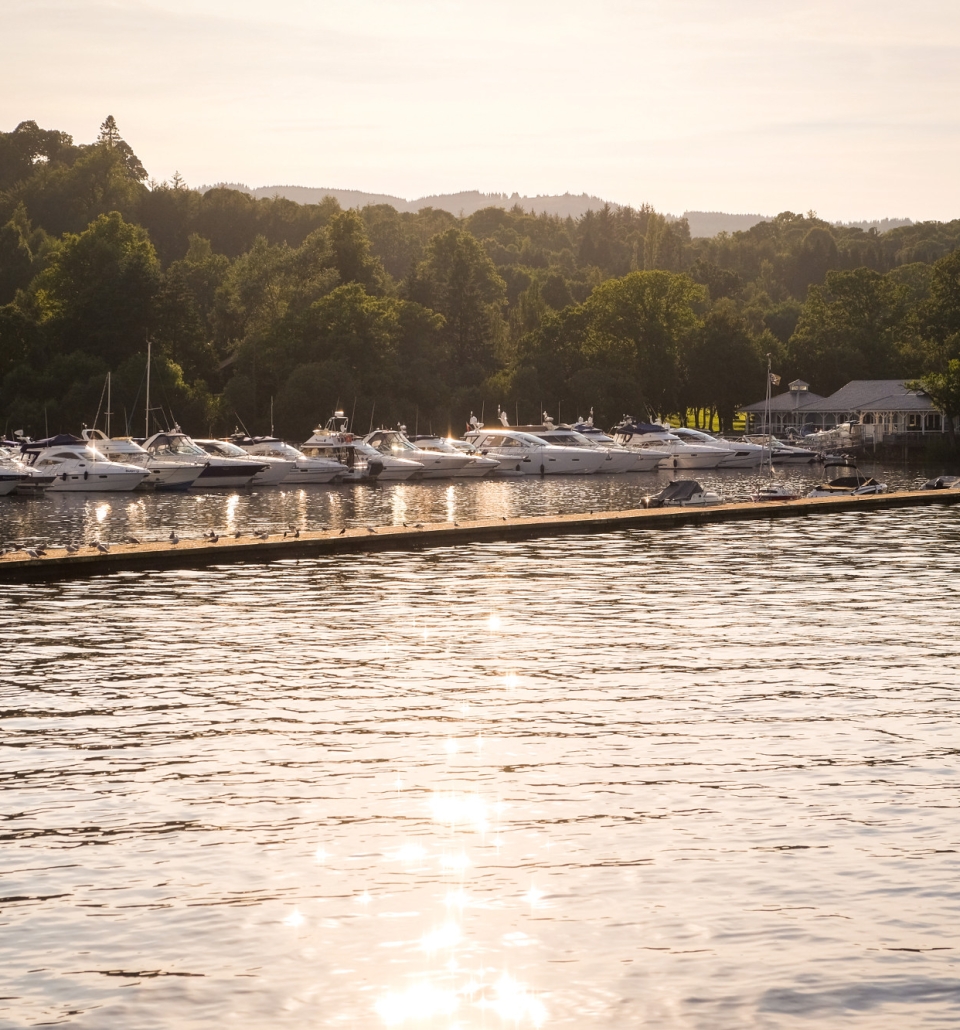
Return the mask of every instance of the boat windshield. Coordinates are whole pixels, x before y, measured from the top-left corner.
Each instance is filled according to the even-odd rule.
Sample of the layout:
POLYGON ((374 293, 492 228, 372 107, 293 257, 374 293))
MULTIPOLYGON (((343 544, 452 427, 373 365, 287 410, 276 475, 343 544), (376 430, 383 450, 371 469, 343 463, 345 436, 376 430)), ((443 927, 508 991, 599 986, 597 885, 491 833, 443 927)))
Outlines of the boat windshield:
POLYGON ((234 444, 224 441, 209 440, 199 442, 200 447, 209 454, 221 457, 236 458, 248 458, 249 456, 243 449, 234 444))
POLYGON ((150 452, 156 455, 185 455, 206 457, 206 452, 195 444, 185 436, 172 434, 158 434, 149 445, 150 452))
POLYGON ((302 458, 304 455, 295 448, 288 444, 282 442, 278 442, 265 445, 255 451, 255 453, 271 457, 294 459, 302 458))
POLYGON ((385 454, 402 454, 406 452, 417 451, 417 447, 399 433, 395 432, 375 433, 367 439, 368 444, 385 454))

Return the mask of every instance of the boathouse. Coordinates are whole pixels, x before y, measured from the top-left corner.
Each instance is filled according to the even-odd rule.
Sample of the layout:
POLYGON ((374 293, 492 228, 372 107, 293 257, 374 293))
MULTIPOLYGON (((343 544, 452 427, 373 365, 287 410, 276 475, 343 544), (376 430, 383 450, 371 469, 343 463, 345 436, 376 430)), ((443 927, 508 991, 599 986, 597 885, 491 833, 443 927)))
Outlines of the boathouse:
MULTIPOLYGON (((859 425, 858 435, 862 444, 907 443, 929 434, 941 434, 948 431, 947 420, 923 391, 909 389, 902 380, 853 380, 828 397, 822 397, 810 391, 807 383, 799 379, 790 383, 788 391, 771 398, 769 431, 777 435, 790 433, 829 430, 847 422, 859 425)), ((747 433, 763 432, 766 402, 762 400, 741 409, 746 419, 747 433)))

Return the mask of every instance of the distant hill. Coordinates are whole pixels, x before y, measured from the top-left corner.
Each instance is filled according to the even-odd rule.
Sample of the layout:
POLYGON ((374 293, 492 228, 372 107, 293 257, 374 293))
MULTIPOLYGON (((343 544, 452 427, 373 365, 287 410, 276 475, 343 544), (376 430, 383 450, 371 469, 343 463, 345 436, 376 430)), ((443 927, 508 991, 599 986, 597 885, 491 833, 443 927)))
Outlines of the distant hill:
MULTIPOLYGON (((280 196, 302 204, 317 204, 325 197, 334 197, 345 209, 386 203, 401 212, 414 212, 429 207, 447 211, 458 216, 467 216, 487 207, 501 207, 508 208, 518 205, 526 211, 578 218, 590 210, 599 210, 607 202, 595 196, 566 194, 529 197, 518 194, 487 194, 476 191, 465 191, 453 194, 431 195, 408 201, 400 197, 349 190, 282 185, 253 188, 237 183, 220 183, 216 185, 242 191, 258 198, 280 196)), ((201 193, 211 187, 200 187, 201 193)), ((615 208, 622 205, 610 204, 615 208)))
MULTIPOLYGON (((486 207, 520 207, 526 211, 580 219, 589 210, 599 210, 606 204, 615 209, 624 206, 589 194, 538 195, 533 197, 518 194, 488 193, 472 191, 426 196, 410 201, 400 197, 352 190, 283 185, 252 188, 242 183, 217 183, 216 186, 239 190, 257 198, 283 197, 300 204, 317 204, 326 197, 334 197, 343 208, 354 208, 382 204, 390 205, 398 211, 414 213, 428 207, 446 211, 458 216, 468 216, 486 207)), ((688 220, 692 238, 712 237, 721 232, 745 231, 757 224, 770 219, 771 215, 694 211, 685 211, 682 217, 688 220)), ((899 226, 914 224, 910 219, 886 218, 869 221, 839 222, 833 224, 864 229, 876 228, 880 233, 899 226)), ((201 186, 200 193, 213 187, 201 186)), ((667 214, 668 221, 677 217, 667 214)))
POLYGON ((712 237, 721 232, 729 233, 748 230, 758 223, 769 220, 770 216, 755 214, 730 214, 718 212, 686 211, 683 216, 687 219, 690 228, 691 238, 712 237))

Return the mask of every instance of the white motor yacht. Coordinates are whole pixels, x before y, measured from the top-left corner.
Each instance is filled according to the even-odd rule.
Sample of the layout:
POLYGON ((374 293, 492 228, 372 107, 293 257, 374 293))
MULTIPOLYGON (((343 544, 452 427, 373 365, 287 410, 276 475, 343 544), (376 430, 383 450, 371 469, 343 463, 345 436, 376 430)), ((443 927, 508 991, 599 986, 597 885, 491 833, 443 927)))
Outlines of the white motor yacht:
POLYGON ((457 478, 478 478, 492 474, 499 468, 500 462, 494 458, 484 456, 477 449, 467 442, 453 439, 427 435, 417 435, 411 441, 420 449, 426 451, 437 451, 450 454, 464 455, 469 458, 468 463, 452 474, 457 478))
MULTIPOLYGON (((261 469, 255 474, 250 482, 251 486, 267 486, 278 485, 284 482, 296 463, 290 459, 257 455, 256 460, 261 463, 261 469)), ((194 442, 210 456, 245 461, 253 460, 251 455, 245 450, 231 442, 214 439, 202 439, 194 438, 194 442)))
POLYGON ((81 435, 110 460, 145 468, 149 474, 142 484, 141 488, 175 491, 184 491, 189 489, 206 467, 206 460, 198 458, 179 461, 154 461, 150 454, 130 437, 111 438, 99 429, 84 429, 81 435))
POLYGON ((671 429, 672 434, 678 437, 687 445, 714 447, 724 452, 717 468, 750 468, 759 467, 767 453, 763 447, 746 441, 738 442, 727 441, 700 430, 683 427, 671 429))
POLYGON ((527 475, 565 474, 591 474, 596 472, 604 460, 604 455, 598 450, 584 446, 569 447, 551 443, 537 436, 510 427, 477 428, 465 435, 465 439, 476 446, 482 454, 496 458, 501 464, 495 475, 517 473, 527 475))
POLYGON ((379 429, 364 437, 364 442, 375 449, 384 456, 418 462, 423 468, 422 478, 427 479, 453 478, 470 462, 469 456, 461 453, 421 449, 409 440, 402 427, 396 430, 379 429))
POLYGON ((48 439, 22 444, 22 454, 25 461, 43 475, 50 475, 54 477, 47 489, 58 492, 109 492, 134 490, 149 476, 149 471, 139 466, 108 460, 93 444, 68 434, 62 434, 48 439))
POLYGON ((669 427, 654 423, 641 423, 628 416, 613 430, 614 439, 621 445, 631 450, 659 452, 657 467, 664 470, 683 469, 712 469, 717 467, 726 453, 721 449, 711 446, 688 444, 675 435, 669 427))
POLYGON ((0 447, 0 472, 5 477, 5 481, 9 483, 8 476, 13 476, 15 480, 14 485, 3 492, 7 494, 14 493, 20 495, 33 496, 43 493, 54 481, 54 475, 44 473, 21 460, 19 453, 23 441, 12 442, 0 447))
POLYGON ((272 436, 252 437, 235 434, 230 441, 246 453, 258 457, 281 459, 293 462, 293 467, 283 481, 284 485, 305 485, 338 482, 344 478, 347 470, 342 463, 333 458, 309 457, 296 448, 280 439, 272 436))
POLYGON ((189 437, 176 428, 154 434, 142 444, 151 457, 151 461, 176 463, 186 459, 203 459, 206 463, 204 469, 194 483, 194 488, 218 488, 237 489, 248 485, 257 473, 263 470, 264 464, 244 454, 242 459, 209 454, 189 437))
POLYGON ((21 476, 19 472, 7 469, 0 464, 0 496, 6 496, 14 492, 21 480, 21 476))
POLYGON ((759 445, 772 460, 773 464, 779 465, 794 464, 812 464, 822 460, 822 455, 816 451, 786 443, 771 435, 753 435, 745 438, 749 442, 759 445))
POLYGON ((423 479, 424 465, 415 459, 401 457, 384 452, 361 439, 354 439, 354 446, 357 456, 365 462, 369 477, 381 481, 402 481, 423 479))
POLYGON ((602 455, 603 459, 597 470, 598 473, 612 474, 648 470, 654 466, 647 461, 642 461, 639 453, 619 446, 614 440, 599 432, 587 434, 566 425, 557 426, 545 415, 543 424, 539 426, 531 425, 514 427, 521 431, 526 432, 558 446, 588 448, 602 455), (604 436, 608 442, 603 441, 604 436))
POLYGON ((349 429, 349 421, 342 410, 337 410, 324 426, 315 428, 312 436, 301 445, 300 449, 306 456, 338 461, 343 467, 343 482, 377 481, 382 478, 394 480, 411 479, 423 470, 419 464, 391 458, 362 443, 349 429), (389 473, 384 475, 390 465, 389 473))

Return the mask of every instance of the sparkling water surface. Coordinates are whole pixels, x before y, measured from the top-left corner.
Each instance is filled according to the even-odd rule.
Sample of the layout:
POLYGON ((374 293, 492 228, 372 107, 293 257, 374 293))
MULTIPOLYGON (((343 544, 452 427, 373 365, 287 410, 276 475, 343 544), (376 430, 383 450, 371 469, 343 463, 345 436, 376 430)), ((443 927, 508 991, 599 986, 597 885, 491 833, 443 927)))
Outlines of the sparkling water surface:
MULTIPOLYGON (((777 469, 772 479, 753 470, 698 470, 611 475, 534 477, 424 481, 417 483, 350 484, 331 486, 249 488, 242 490, 195 489, 188 492, 49 493, 39 498, 0 497, 0 542, 60 544, 72 541, 121 541, 129 534, 144 540, 164 539, 173 530, 184 539, 211 530, 223 533, 281 532, 290 527, 306 529, 444 521, 636 508, 676 478, 694 479, 726 500, 743 500, 771 481, 789 484, 805 493, 818 483, 845 473, 841 469, 798 466, 777 469)), ((887 483, 891 490, 915 488, 944 469, 861 463, 861 472, 887 483)))
MULTIPOLYGON (((960 1019, 960 733, 960 509, 933 507, 359 555, 160 573, 122 573, 62 584, 0 585, 0 1027, 56 1025, 78 1028, 322 1027, 493 1030, 522 1027, 656 1028, 955 1027, 960 1019)), ((318 505, 339 496, 344 521, 400 518, 399 504, 443 517, 449 496, 461 517, 500 505, 620 507, 628 476, 525 483, 433 484, 310 494, 318 505)), ((229 497, 52 498, 0 508, 5 537, 52 531, 48 521, 96 518, 96 504, 111 505, 100 526, 139 503, 158 520, 229 503, 229 497)), ((234 495, 249 521, 280 517, 284 494, 234 495)))

